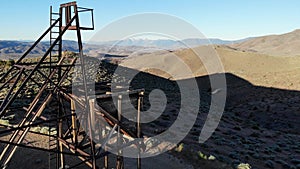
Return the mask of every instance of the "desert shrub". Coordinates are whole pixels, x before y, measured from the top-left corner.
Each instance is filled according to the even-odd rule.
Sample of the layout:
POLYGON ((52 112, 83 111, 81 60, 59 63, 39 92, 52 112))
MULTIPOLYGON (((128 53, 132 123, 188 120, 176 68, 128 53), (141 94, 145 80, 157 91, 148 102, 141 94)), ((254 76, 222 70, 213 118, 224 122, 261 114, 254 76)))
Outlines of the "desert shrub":
POLYGON ((0 60, 0 64, 1 66, 6 65, 6 61, 4 60, 0 60))
POLYGON ((239 131, 241 131, 241 127, 239 126, 234 126, 233 129, 239 131))
POLYGON ((15 64, 15 61, 12 59, 8 59, 10 60, 0 60, 0 64, 1 68, 4 68, 9 67, 15 64))
POLYGON ((178 145, 175 149, 176 152, 182 152, 183 148, 184 148, 184 144, 182 143, 178 145))
POLYGON ((207 155, 206 155, 200 151, 199 150, 198 155, 201 159, 203 159, 207 160, 208 156, 207 158, 207 155))
POLYGON ((6 120, 0 119, 0 124, 6 126, 10 126, 9 121, 10 120, 6 120))
POLYGON ((260 129, 259 126, 260 125, 254 124, 251 128, 255 130, 259 130, 260 129))
POLYGON ((300 164, 300 159, 293 158, 292 160, 291 158, 291 162, 294 164, 300 164))
POLYGON ((6 64, 7 66, 11 66, 15 64, 15 61, 13 59, 9 59, 6 64))
POLYGON ((30 131, 31 131, 44 134, 55 135, 57 134, 57 132, 55 128, 50 128, 45 126, 43 127, 36 126, 38 127, 31 127, 30 131))
POLYGON ((251 137, 256 137, 256 138, 260 137, 260 134, 256 132, 252 132, 254 133, 250 134, 251 137))
POLYGON ((274 168, 274 162, 270 160, 268 160, 265 162, 265 166, 269 167, 270 168, 274 168))

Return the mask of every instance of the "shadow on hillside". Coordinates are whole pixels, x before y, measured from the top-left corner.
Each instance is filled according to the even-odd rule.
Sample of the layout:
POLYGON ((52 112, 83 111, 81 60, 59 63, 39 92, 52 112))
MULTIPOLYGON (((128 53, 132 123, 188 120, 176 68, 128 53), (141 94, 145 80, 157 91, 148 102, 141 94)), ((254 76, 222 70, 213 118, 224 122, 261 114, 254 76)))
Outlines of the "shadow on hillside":
MULTIPOLYGON (((193 149, 200 150, 215 156, 220 160, 235 166, 240 163, 249 163, 252 167, 259 168, 292 168, 296 165, 295 161, 299 160, 300 156, 299 145, 300 133, 299 113, 300 107, 300 91, 287 90, 258 86, 252 84, 246 80, 239 77, 233 74, 226 73, 227 89, 227 96, 225 109, 218 127, 212 136, 203 144, 197 144, 195 139, 200 135, 201 130, 198 126, 202 127, 207 114, 199 113, 196 123, 184 141, 189 144, 194 142, 193 149)), ((196 78, 201 91, 209 91, 208 76, 196 78)), ((208 96, 211 94, 207 92, 208 96)))
MULTIPOLYGON (((208 155, 213 155, 219 160, 231 165, 235 166, 240 163, 248 163, 254 168, 292 168, 296 166, 300 158, 300 118, 299 114, 300 110, 300 91, 295 91, 256 86, 241 78, 233 74, 228 73, 211 75, 216 77, 226 75, 227 93, 225 108, 218 126, 209 139, 200 145, 199 138, 203 126, 207 117, 209 109, 211 105, 211 99, 216 90, 210 88, 210 83, 209 76, 196 77, 200 96, 199 112, 196 118, 195 124, 182 142, 184 145, 184 150, 189 149, 190 153, 196 155, 200 151, 208 155)), ((143 134, 148 137, 156 135, 165 131, 176 121, 181 107, 180 102, 182 98, 178 84, 174 81, 153 75, 126 68, 118 67, 120 74, 114 73, 117 67, 114 65, 102 63, 98 77, 98 81, 110 81, 114 80, 121 85, 130 82, 130 89, 145 89, 144 106, 144 111, 151 110, 151 107, 163 103, 158 96, 150 105, 149 96, 154 89, 159 89, 164 92, 166 99, 166 105, 162 113, 154 120, 148 123, 142 124, 143 134), (129 78, 131 75, 135 75, 133 79, 129 78)), ((189 155, 183 155, 173 151, 174 156, 179 156, 195 166, 201 166, 201 168, 223 168, 216 165, 216 162, 209 162, 209 165, 201 163, 201 160, 193 158, 189 155)), ((180 83, 189 84, 193 79, 179 80, 180 83)))
MULTIPOLYGON (((256 86, 241 78, 233 74, 225 73, 227 84, 227 99, 224 113, 217 129, 210 139, 201 145, 195 143, 192 149, 197 149, 216 156, 219 159, 235 166, 240 163, 245 162, 256 168, 269 168, 292 167, 296 164, 291 161, 299 160, 300 151, 299 150, 300 144, 295 140, 299 140, 300 122, 299 112, 300 108, 300 91, 285 90, 260 86, 256 86)), ((196 142, 195 137, 200 135, 199 124, 201 128, 207 116, 200 111, 196 122, 193 128, 184 141, 188 143, 196 142)), ((201 95, 211 96, 208 76, 196 78, 200 88, 201 95), (206 94, 201 91, 209 91, 206 94)))
MULTIPOLYGON (((226 117, 230 112, 241 118, 246 118, 249 120, 254 120, 262 127, 275 131, 288 130, 290 133, 299 134, 299 131, 295 129, 300 129, 300 123, 298 123, 300 116, 296 115, 300 108, 300 91, 277 89, 268 87, 256 86, 244 79, 230 73, 224 74, 215 74, 210 76, 203 76, 195 78, 199 88, 200 99, 201 99, 200 103, 207 103, 206 107, 209 108, 213 91, 210 86, 210 77, 217 79, 222 76, 226 76, 226 86, 227 88, 225 110, 223 117, 226 117)), ((155 89, 159 89, 164 92, 168 100, 166 110, 168 110, 168 106, 173 106, 180 103, 181 96, 179 87, 176 81, 172 81, 164 78, 147 73, 127 68, 119 68, 122 74, 114 74, 114 80, 119 81, 116 85, 124 85, 130 82, 130 89, 139 89, 143 88, 146 92, 144 100, 145 101, 146 111, 149 107, 149 94, 155 89), (128 77, 136 74, 133 79, 128 77)), ((177 81, 182 84, 183 83, 188 84, 195 79, 186 79, 177 81)), ((113 73, 116 67, 114 66, 108 68, 112 71, 104 75, 106 76, 113 73)), ((202 113, 207 113, 207 109, 206 111, 199 111, 202 113)))
MULTIPOLYGON (((196 77, 200 96, 200 107, 196 122, 188 134, 182 142, 192 149, 196 154, 198 150, 215 156, 220 160, 235 166, 240 163, 247 163, 256 168, 269 168, 294 167, 295 163, 300 157, 300 143, 296 140, 300 140, 300 118, 299 114, 300 106, 300 91, 285 90, 266 87, 256 86, 245 80, 233 74, 226 73, 227 95, 225 109, 219 124, 212 136, 202 145, 198 141, 201 130, 207 117, 208 112, 211 105, 211 97, 214 92, 210 87, 209 76, 196 77)), ((153 136, 163 132, 169 128, 176 120, 180 107, 180 101, 181 97, 179 88, 176 82, 156 76, 151 74, 139 72, 126 68, 122 68, 125 74, 137 74, 132 80, 130 84, 132 89, 137 89, 144 88, 146 92, 145 97, 145 110, 150 109, 149 96, 152 90, 157 89, 164 91, 167 99, 166 107, 161 115, 152 122, 143 124, 143 133, 148 136, 153 136)), ((180 83, 189 83, 192 79, 180 80, 180 83)), ((123 79, 123 82, 127 82, 131 79, 123 79)), ((215 74, 214 76, 220 76, 223 74, 215 74)), ((157 101, 153 103, 159 103, 159 99, 157 101)))
MULTIPOLYGON (((268 87, 256 86, 252 84, 246 80, 239 77, 235 75, 230 73, 225 73, 227 88, 227 93, 225 111, 223 117, 225 118, 229 115, 233 115, 249 120, 253 120, 261 127, 263 127, 269 130, 280 131, 284 130, 294 134, 299 134, 300 124, 298 122, 300 119, 298 112, 300 109, 300 91, 291 90, 287 90, 272 88, 268 87)), ((208 76, 196 77, 199 86, 200 91, 208 91, 210 96, 209 78, 208 76)), ((219 75, 212 75, 215 76, 221 76, 219 75)))

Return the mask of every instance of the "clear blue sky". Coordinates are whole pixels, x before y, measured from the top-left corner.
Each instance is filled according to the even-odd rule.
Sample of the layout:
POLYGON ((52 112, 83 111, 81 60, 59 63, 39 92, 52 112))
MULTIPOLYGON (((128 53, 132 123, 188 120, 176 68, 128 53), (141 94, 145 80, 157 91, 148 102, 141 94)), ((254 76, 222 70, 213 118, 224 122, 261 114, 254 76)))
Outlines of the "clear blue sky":
MULTIPOLYGON (((106 25, 122 17, 134 14, 146 12, 158 12, 177 16, 185 20, 193 25, 201 31, 206 37, 226 39, 230 40, 270 34, 279 34, 288 32, 300 28, 300 0, 185 0, 118 0, 78 0, 78 6, 95 8, 95 20, 96 30, 99 30, 106 25)), ((0 30, 0 40, 36 40, 49 25, 49 6, 53 5, 56 10, 60 3, 64 3, 69 1, 55 0, 6 0, 0 2, 0 18, 1 23, 0 30)), ((95 32, 91 31, 83 32, 84 40, 88 40, 95 32)))

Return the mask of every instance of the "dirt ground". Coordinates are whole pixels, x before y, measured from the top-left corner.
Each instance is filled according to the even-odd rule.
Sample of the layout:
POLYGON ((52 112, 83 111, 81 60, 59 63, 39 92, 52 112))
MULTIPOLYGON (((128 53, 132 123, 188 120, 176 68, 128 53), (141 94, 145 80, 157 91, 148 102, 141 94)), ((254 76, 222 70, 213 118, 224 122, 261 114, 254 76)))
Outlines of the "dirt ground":
MULTIPOLYGON (((210 138, 204 143, 200 144, 198 139, 200 132, 208 113, 212 93, 208 81, 208 76, 203 75, 202 68, 193 68, 198 72, 196 80, 200 87, 199 87, 201 98, 200 109, 194 126, 182 142, 183 149, 179 152, 174 149, 157 157, 142 159, 143 168, 171 168, 218 169, 236 168, 239 163, 249 163, 253 169, 272 168, 281 169, 296 168, 300 168, 300 95, 300 58, 294 57, 275 57, 261 54, 236 51, 223 47, 216 47, 218 53, 224 65, 227 84, 227 96, 225 108, 222 118, 216 130, 210 138), (208 157, 211 155, 215 157, 215 160, 204 159, 200 152, 208 157)), ((150 125, 150 127, 145 126, 144 131, 150 135, 154 133, 158 130, 164 130, 170 126, 176 118, 176 113, 179 107, 177 98, 178 93, 172 91, 169 87, 173 82, 167 79, 160 78, 165 76, 152 71, 150 72, 159 76, 144 74, 138 82, 137 88, 145 88, 149 90, 154 87, 150 85, 158 84, 161 89, 171 93, 167 96, 171 103, 166 109, 165 114, 150 125)), ((9 168, 49 168, 49 158, 48 153, 19 148, 13 159, 9 168)), ((135 160, 131 159, 125 159, 125 168, 134 168, 135 160)), ((46 146, 47 140, 39 137, 40 142, 32 143, 41 146, 46 146)), ((187 60, 190 51, 180 51, 176 54, 184 56, 187 60)), ((28 135, 29 143, 31 138, 36 139, 34 135, 28 135)), ((111 161, 110 168, 115 168, 111 161)), ((130 62, 136 61, 132 57, 130 62)), ((70 161, 77 160, 70 157, 70 161)))

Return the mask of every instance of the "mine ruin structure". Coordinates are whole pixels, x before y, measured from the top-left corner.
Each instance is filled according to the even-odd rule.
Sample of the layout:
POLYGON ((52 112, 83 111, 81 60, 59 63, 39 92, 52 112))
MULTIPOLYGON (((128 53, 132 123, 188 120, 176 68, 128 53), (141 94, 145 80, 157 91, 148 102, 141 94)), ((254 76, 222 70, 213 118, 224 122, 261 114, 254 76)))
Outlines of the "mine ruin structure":
POLYGON ((141 137, 140 115, 142 104, 143 94, 143 90, 121 91, 118 93, 108 93, 111 88, 109 83, 104 82, 96 83, 95 93, 92 96, 89 92, 90 85, 87 81, 86 62, 86 58, 83 54, 83 46, 81 36, 81 30, 93 30, 94 26, 93 9, 78 7, 76 2, 68 2, 60 5, 59 12, 53 12, 50 6, 50 26, 15 63, 0 79, 0 91, 5 92, 5 96, 0 103, 0 117, 4 119, 13 115, 15 116, 12 124, 1 124, 0 137, 1 135, 0 143, 5 147, 0 153, 0 162, 1 168, 8 168, 15 152, 19 147, 49 152, 49 168, 76 168, 84 165, 92 169, 101 168, 108 168, 111 161, 115 162, 114 166, 110 166, 118 169, 124 168, 122 153, 123 146, 134 146, 138 149, 136 167, 141 169, 141 163, 140 154, 142 143, 133 140, 141 137), (134 130, 129 130, 123 122, 121 113, 125 111, 122 105, 122 95, 131 95, 136 106, 136 122, 134 122, 134 130), (78 51, 77 56, 64 54, 63 49, 63 37, 66 33, 72 31, 76 33, 78 45, 78 51), (27 62, 30 54, 42 41, 45 37, 50 37, 50 42, 49 47, 41 58, 36 62, 27 62), (75 89, 82 93, 80 96, 73 94, 70 85, 66 85, 66 81, 73 83, 69 78, 73 73, 75 67, 78 67, 82 75, 75 89), (37 136, 36 138, 48 138, 48 147, 31 144, 27 136, 31 134, 37 136), (91 21, 91 26, 85 27, 81 27, 79 17, 81 13, 89 14, 91 21), (102 107, 97 103, 111 104, 111 100, 116 98, 118 103, 114 109, 102 107), (117 151, 116 158, 108 160, 112 148, 117 151), (42 127, 48 129, 46 132, 32 130, 37 127, 42 127), (118 143, 117 146, 110 145, 110 140, 114 140, 118 143), (5 140, 4 136, 9 136, 5 140), (105 122, 108 126, 103 125, 105 122))

